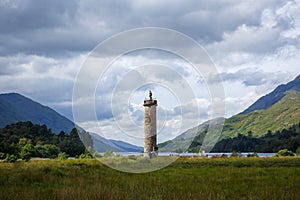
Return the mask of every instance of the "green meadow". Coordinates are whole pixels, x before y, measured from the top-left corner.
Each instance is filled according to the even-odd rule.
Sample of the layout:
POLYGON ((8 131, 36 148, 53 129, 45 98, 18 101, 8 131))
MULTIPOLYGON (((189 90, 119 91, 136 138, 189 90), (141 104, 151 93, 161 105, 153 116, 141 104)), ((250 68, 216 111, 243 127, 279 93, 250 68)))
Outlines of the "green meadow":
POLYGON ((38 160, 26 162, 21 161, 14 163, 0 163, 0 200, 17 199, 21 200, 26 199, 62 199, 66 200, 85 199, 174 199, 298 199, 300 195, 300 157, 295 157, 291 158, 213 158, 209 159, 205 158, 181 158, 167 167, 154 172, 137 174, 121 172, 110 168, 95 159, 57 160, 38 160))

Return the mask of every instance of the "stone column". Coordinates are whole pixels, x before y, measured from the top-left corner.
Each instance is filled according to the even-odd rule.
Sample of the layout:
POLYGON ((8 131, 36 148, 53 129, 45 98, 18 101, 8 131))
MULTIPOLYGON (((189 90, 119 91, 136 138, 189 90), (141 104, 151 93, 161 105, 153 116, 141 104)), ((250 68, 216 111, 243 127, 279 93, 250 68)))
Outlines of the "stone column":
POLYGON ((157 143, 156 123, 156 112, 157 100, 153 100, 151 90, 149 93, 150 100, 145 100, 143 105, 144 107, 144 157, 153 158, 151 157, 156 157, 158 152, 157 143))

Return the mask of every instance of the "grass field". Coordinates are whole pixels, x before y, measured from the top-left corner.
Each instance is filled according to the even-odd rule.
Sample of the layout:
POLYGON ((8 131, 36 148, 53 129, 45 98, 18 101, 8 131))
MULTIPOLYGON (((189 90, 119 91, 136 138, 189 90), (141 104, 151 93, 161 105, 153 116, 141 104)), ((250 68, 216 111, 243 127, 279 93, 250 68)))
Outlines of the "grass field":
POLYGON ((212 159, 180 159, 164 169, 149 173, 139 174, 125 173, 111 169, 94 159, 61 161, 57 160, 21 162, 13 163, 0 163, 0 200, 15 199, 21 200, 26 199, 131 199, 299 199, 300 193, 300 157, 295 158, 230 158, 224 159, 220 158, 212 159))

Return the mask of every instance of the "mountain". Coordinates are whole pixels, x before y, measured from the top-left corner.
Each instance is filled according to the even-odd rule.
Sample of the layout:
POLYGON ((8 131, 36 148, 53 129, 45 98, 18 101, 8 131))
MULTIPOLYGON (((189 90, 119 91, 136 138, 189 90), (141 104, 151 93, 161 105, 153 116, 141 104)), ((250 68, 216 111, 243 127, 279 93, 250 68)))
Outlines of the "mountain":
POLYGON ((19 121, 30 121, 35 124, 43 124, 47 125, 47 127, 51 128, 53 132, 58 134, 62 130, 68 135, 75 126, 73 122, 65 117, 61 115, 54 110, 50 108, 21 95, 16 93, 9 93, 7 94, 0 94, 0 128, 2 128, 9 124, 15 123, 19 121))
POLYGON ((239 114, 247 114, 253 111, 258 110, 262 110, 266 109, 270 107, 279 101, 284 97, 285 97, 287 91, 293 90, 300 91, 300 75, 297 77, 292 81, 286 84, 283 84, 279 86, 274 90, 270 93, 264 96, 259 99, 253 104, 241 113, 239 114))
POLYGON ((144 151, 143 147, 133 145, 119 140, 108 140, 116 146, 123 151, 130 152, 142 152, 144 151))
MULTIPOLYGON (((284 85, 279 86, 269 94, 261 98, 242 113, 225 120, 225 122, 218 122, 218 119, 208 121, 183 133, 174 139, 160 144, 159 145, 160 151, 179 151, 186 150, 186 149, 190 143, 190 148, 195 149, 196 146, 201 146, 206 135, 210 125, 211 134, 216 127, 224 124, 221 137, 218 140, 235 137, 239 134, 246 135, 250 135, 253 137, 259 137, 265 135, 269 130, 273 132, 280 131, 284 129, 287 129, 291 126, 300 123, 300 75, 296 79, 284 85), (194 136, 194 138, 186 137, 187 135, 194 136)), ((213 142, 205 141, 207 146, 215 144, 213 142)))
POLYGON ((98 152, 106 152, 108 151, 121 152, 122 150, 116 146, 109 140, 95 133, 88 133, 91 135, 93 142, 93 150, 97 151, 98 152))
POLYGON ((93 140, 93 149, 97 151, 98 152, 114 151, 115 152, 143 152, 143 148, 138 146, 133 145, 122 141, 113 140, 109 140, 95 133, 90 133, 91 136, 93 140))
MULTIPOLYGON (((16 93, 11 93, 7 94, 0 94, 0 128, 3 128, 7 125, 19 122, 20 121, 30 121, 34 124, 45 124, 49 128, 56 134, 63 130, 68 135, 75 126, 75 125, 72 121, 61 115, 54 110, 50 108, 21 95, 16 93)), ((94 133, 89 133, 92 137, 94 145, 94 149, 99 152, 111 151, 122 152, 139 152, 143 151, 143 148, 125 142, 114 140, 108 140, 94 133)))

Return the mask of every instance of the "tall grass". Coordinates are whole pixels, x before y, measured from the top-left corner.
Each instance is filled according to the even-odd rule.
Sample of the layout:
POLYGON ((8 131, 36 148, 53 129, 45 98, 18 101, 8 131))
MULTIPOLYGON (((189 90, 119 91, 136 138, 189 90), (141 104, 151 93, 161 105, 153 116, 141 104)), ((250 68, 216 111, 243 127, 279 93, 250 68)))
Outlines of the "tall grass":
POLYGON ((61 161, 57 160, 43 161, 37 161, 10 163, 0 163, 0 199, 73 199, 183 199, 295 199, 299 198, 300 192, 299 188, 300 184, 300 157, 296 158, 258 158, 214 159, 180 159, 164 169, 149 173, 137 174, 125 173, 111 169, 94 159, 61 161))

